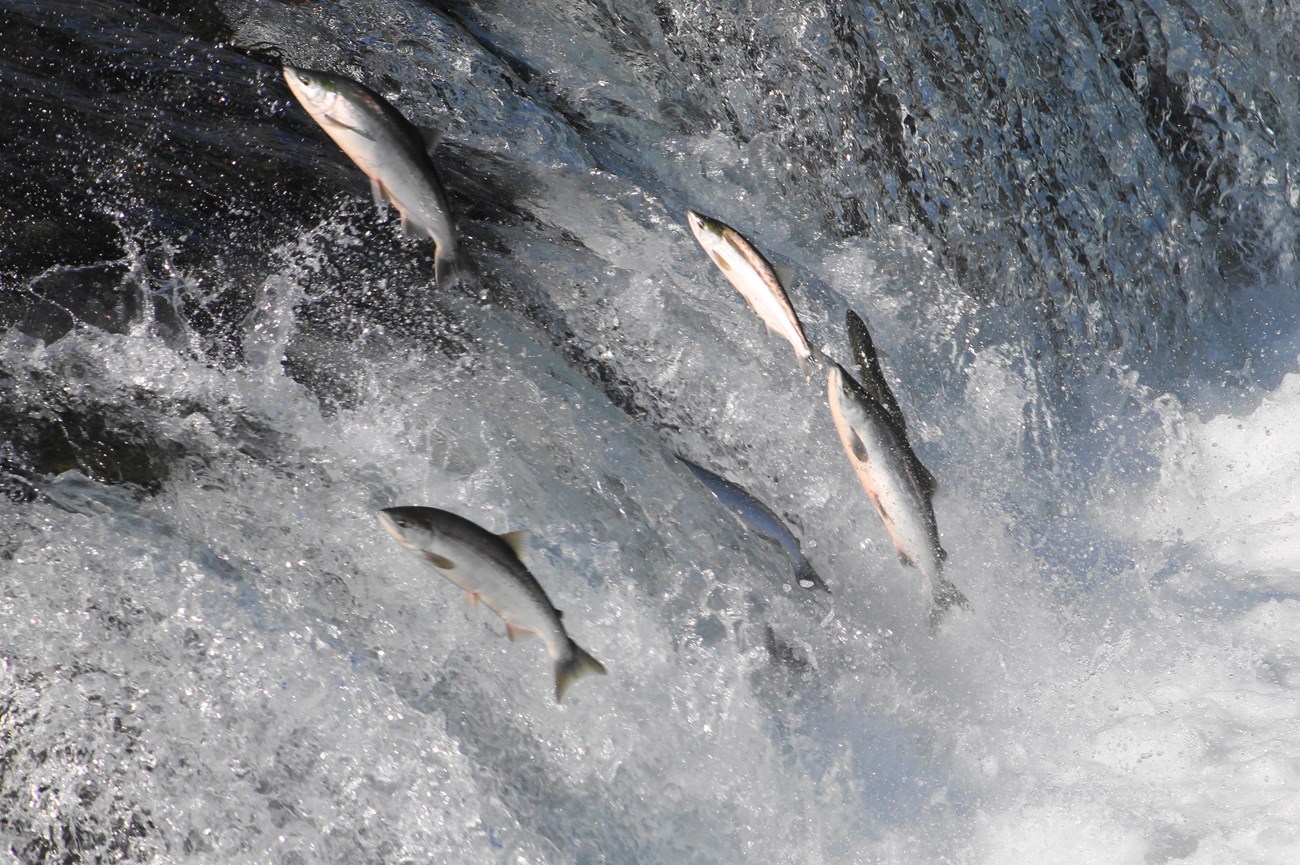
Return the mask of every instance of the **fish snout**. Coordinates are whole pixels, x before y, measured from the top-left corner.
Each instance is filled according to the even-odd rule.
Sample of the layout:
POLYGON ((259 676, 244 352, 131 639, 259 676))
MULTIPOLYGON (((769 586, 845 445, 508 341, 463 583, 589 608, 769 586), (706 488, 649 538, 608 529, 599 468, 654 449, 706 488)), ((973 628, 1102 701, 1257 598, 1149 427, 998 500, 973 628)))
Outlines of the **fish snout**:
POLYGON ((405 547, 409 547, 411 543, 406 530, 411 527, 408 520, 387 510, 381 510, 377 512, 377 516, 382 526, 392 538, 405 547))

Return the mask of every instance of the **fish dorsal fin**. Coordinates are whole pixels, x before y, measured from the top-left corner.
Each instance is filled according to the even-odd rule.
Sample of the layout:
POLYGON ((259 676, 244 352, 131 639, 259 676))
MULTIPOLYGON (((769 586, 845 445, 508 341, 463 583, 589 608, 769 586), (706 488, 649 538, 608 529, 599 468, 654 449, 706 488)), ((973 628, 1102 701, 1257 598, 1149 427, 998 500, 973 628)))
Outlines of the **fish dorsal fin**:
POLYGON ((776 274, 776 281, 780 283, 782 288, 788 291, 790 290, 790 285, 794 280, 794 269, 786 267, 782 264, 773 264, 771 272, 776 274))
POLYGON ((927 496, 932 497, 939 492, 939 484, 933 475, 913 453, 913 462, 915 467, 919 482, 927 496))
POLYGON ((863 388, 885 411, 900 432, 906 432, 906 422, 897 401, 881 369, 878 358, 882 352, 875 346, 865 322, 850 308, 846 314, 846 326, 849 335, 851 350, 858 367, 863 388))
POLYGON ((794 275, 794 271, 789 267, 774 265, 773 270, 778 281, 782 288, 789 292, 794 275))
POLYGON ((524 560, 527 543, 527 531, 513 531, 499 535, 500 539, 507 544, 521 562, 524 560))
POLYGON ((427 151, 432 153, 440 143, 443 137, 442 131, 426 127, 416 127, 418 133, 427 151))

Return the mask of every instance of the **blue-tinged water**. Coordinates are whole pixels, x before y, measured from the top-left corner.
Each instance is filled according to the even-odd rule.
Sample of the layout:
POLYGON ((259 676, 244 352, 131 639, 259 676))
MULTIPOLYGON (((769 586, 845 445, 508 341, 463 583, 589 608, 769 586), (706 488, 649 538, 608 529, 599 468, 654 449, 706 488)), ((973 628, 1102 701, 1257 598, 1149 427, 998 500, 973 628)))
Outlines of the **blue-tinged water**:
POLYGON ((1300 5, 1217 2, 980 3, 558 2, 0 2, 0 696, 0 859, 17 862, 754 863, 1294 863, 1300 854, 1300 274, 1300 5), (769 335, 688 232, 687 207, 727 221, 796 275, 789 293, 817 346, 846 362, 845 309, 866 317, 919 454, 942 486, 935 507, 951 578, 972 601, 931 635, 922 580, 902 565, 834 436, 821 373, 803 379, 785 342, 769 335), (432 243, 402 239, 396 217, 375 212, 365 178, 292 100, 277 63, 327 69, 363 80, 443 138, 435 153, 480 279, 470 292, 434 288, 432 243), (500 622, 386 537, 373 512, 395 504, 446 507, 497 531, 528 530, 528 561, 576 639, 610 670, 576 683, 559 707, 541 643, 506 641, 500 622), (714 468, 785 518, 832 594, 799 589, 781 548, 746 531, 675 456, 714 468))

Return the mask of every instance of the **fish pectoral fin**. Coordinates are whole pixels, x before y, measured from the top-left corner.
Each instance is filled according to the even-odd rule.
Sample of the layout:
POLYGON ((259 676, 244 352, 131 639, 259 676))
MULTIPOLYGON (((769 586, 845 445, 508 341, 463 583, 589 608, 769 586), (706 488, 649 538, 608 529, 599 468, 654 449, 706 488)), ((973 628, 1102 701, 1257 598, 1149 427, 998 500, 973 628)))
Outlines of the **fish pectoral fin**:
POLYGON ((332 127, 345 130, 366 140, 373 141, 377 140, 375 136, 366 131, 365 129, 342 122, 329 115, 325 115, 325 118, 332 127))
POLYGON ((449 559, 431 551, 426 550, 423 554, 425 559, 435 567, 444 570, 453 570, 455 567, 455 563, 449 559))
POLYGON ((730 264, 719 254, 711 251, 710 254, 717 266, 723 271, 729 273, 732 269, 730 264))
POLYGON ((507 544, 521 562, 524 562, 525 551, 527 544, 528 533, 525 531, 513 531, 498 535, 500 539, 507 544))

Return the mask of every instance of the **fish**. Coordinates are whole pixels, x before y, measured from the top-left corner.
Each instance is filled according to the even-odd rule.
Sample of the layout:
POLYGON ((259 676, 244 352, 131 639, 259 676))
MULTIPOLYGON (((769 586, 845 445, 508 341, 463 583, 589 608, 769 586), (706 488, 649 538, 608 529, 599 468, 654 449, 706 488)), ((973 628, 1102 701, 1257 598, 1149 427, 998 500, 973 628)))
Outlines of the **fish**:
POLYGON ((717 266, 762 320, 768 332, 777 334, 789 342, 794 351, 801 370, 807 378, 809 361, 820 362, 822 354, 809 343, 799 318, 788 297, 784 283, 788 281, 788 275, 783 277, 750 242, 728 225, 692 210, 687 210, 688 222, 697 240, 717 266))
POLYGON ((920 571, 931 593, 930 627, 936 628, 945 612, 953 606, 969 608, 969 602, 963 594, 942 572, 947 555, 941 544, 932 503, 933 489, 908 456, 909 446, 886 409, 875 399, 839 364, 831 362, 828 369, 827 396, 835 428, 847 456, 892 541, 901 562, 920 571))
POLYGON ((912 461, 914 470, 921 476, 932 495, 938 491, 938 484, 931 472, 924 466, 906 436, 906 421, 898 402, 887 382, 882 371, 872 337, 864 321, 850 308, 846 313, 846 327, 849 338, 851 352, 857 364, 860 377, 857 382, 886 412, 897 428, 901 440, 906 446, 907 458, 912 461))
POLYGON ((760 537, 778 544, 789 558, 794 569, 795 581, 803 588, 816 588, 829 592, 827 585, 817 573, 802 551, 799 541, 776 513, 750 493, 734 483, 679 455, 677 456, 723 505, 735 514, 743 524, 760 537))
POLYGON ((443 185, 428 151, 434 141, 411 124, 395 107, 375 91, 351 79, 336 74, 285 65, 282 71, 289 88, 306 111, 369 178, 375 202, 382 209, 388 201, 400 212, 403 230, 409 235, 427 234, 435 243, 435 280, 440 287, 449 287, 466 278, 459 250, 452 214, 443 185))
POLYGON ((377 514, 384 529, 402 546, 466 592, 468 600, 486 605, 505 622, 508 637, 512 640, 525 635, 540 636, 554 665, 556 702, 560 702, 572 682, 587 674, 607 674, 606 668, 568 635, 559 610, 555 608, 542 587, 522 560, 523 532, 496 535, 468 519, 445 510, 417 505, 382 509, 377 514))

